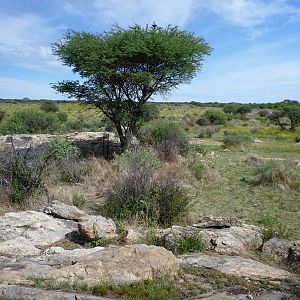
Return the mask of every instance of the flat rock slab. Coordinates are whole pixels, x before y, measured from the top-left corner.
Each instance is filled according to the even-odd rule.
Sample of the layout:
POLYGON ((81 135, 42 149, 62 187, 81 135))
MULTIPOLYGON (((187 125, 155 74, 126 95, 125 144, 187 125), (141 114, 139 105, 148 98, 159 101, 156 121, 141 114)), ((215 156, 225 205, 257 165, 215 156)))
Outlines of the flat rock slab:
POLYGON ((89 249, 72 250, 68 251, 52 247, 46 254, 28 259, 23 259, 18 261, 10 260, 0 261, 0 282, 8 284, 17 284, 28 285, 32 284, 34 278, 40 278, 43 280, 67 281, 72 284, 75 283, 84 283, 90 285, 94 285, 101 282, 126 283, 147 279, 151 279, 157 276, 158 274, 177 275, 179 267, 176 257, 169 251, 161 247, 139 244, 122 247, 113 246, 93 252, 87 250, 89 249), (75 250, 76 254, 72 255, 75 250))
MULTIPOLYGON (((216 294, 211 293, 208 295, 202 295, 196 298, 193 298, 193 300, 203 300, 201 299, 208 300, 247 300, 251 299, 260 300, 279 300, 288 299, 292 300, 293 299, 298 299, 296 298, 292 298, 294 297, 290 294, 285 293, 276 291, 272 291, 270 292, 266 292, 259 295, 245 294, 229 294, 225 292, 219 293, 214 293, 216 294)), ((184 299, 187 300, 189 299, 184 299)))
POLYGON ((276 268, 270 266, 254 260, 237 256, 218 255, 214 256, 203 254, 190 254, 186 255, 182 255, 178 257, 179 263, 183 265, 187 265, 195 267, 211 269, 219 272, 236 276, 239 276, 255 280, 280 280, 287 279, 294 276, 292 274, 282 269, 276 268))
POLYGON ((107 298, 77 293, 67 293, 59 291, 53 291, 35 288, 19 286, 17 285, 0 285, 0 299, 7 300, 11 299, 18 300, 30 300, 34 299, 43 300, 76 300, 74 299, 81 300, 107 300, 112 298, 107 298))

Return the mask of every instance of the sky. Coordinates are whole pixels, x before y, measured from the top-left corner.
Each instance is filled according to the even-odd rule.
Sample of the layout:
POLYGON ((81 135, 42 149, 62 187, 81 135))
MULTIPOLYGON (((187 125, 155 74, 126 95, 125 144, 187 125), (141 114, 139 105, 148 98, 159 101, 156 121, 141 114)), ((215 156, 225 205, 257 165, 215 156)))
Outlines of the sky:
POLYGON ((300 0, 133 0, 0 0, 0 98, 61 99, 66 99, 51 88, 51 83, 75 78, 70 69, 64 66, 51 52, 51 44, 57 41, 70 29, 78 31, 97 32, 108 31, 115 24, 125 27, 135 24, 145 25, 155 22, 158 26, 177 25, 182 29, 203 37, 214 50, 205 60, 201 72, 187 85, 178 86, 166 99, 157 96, 154 100, 162 101, 241 102, 271 102, 292 99, 300 100, 300 0))

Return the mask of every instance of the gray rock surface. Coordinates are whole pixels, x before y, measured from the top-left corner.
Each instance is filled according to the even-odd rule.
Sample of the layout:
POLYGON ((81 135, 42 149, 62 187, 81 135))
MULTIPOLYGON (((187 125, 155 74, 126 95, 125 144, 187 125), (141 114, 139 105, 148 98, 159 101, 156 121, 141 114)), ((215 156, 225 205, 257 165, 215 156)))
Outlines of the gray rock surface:
POLYGON ((57 218, 60 218, 69 220, 80 221, 89 216, 85 213, 86 212, 80 210, 75 206, 70 206, 58 201, 52 201, 52 203, 44 209, 44 212, 57 218))
POLYGON ((91 252, 85 255, 84 251, 92 249, 82 249, 78 250, 76 255, 71 255, 72 252, 76 250, 62 251, 63 255, 51 254, 51 249, 46 253, 35 258, 29 258, 16 261, 12 260, 8 261, 0 262, 0 281, 3 283, 16 284, 32 284, 32 278, 41 278, 45 280, 58 281, 67 281, 71 283, 84 283, 92 285, 102 282, 111 282, 118 283, 131 282, 149 278, 150 279, 160 274, 177 275, 179 266, 175 256, 169 251, 161 247, 138 244, 120 247, 116 246, 106 248, 91 252))
POLYGON ((178 257, 179 263, 183 265, 187 265, 195 267, 211 269, 222 273, 234 275, 243 277, 255 280, 280 280, 287 279, 294 276, 292 274, 284 270, 267 265, 252 259, 245 258, 238 256, 217 255, 197 254, 189 254, 187 255, 182 255, 178 257))
POLYGON ((232 226, 234 226, 241 225, 241 221, 237 220, 239 219, 228 217, 219 217, 211 216, 207 216, 200 219, 195 225, 194 223, 193 227, 200 228, 228 228, 232 226))
POLYGON ((112 219, 103 217, 101 216, 89 216, 82 221, 78 223, 79 231, 80 235, 87 241, 101 238, 112 238, 117 236, 116 231, 116 226, 112 219))
POLYGON ((26 287, 14 285, 6 285, 0 284, 0 299, 5 300, 34 300, 32 299, 41 300, 107 300, 111 298, 108 298, 88 295, 77 293, 68 293, 60 291, 53 291, 36 288, 26 287))
POLYGON ((184 227, 180 226, 173 226, 170 228, 163 230, 158 233, 158 237, 162 244, 168 249, 172 250, 179 239, 183 239, 187 235, 189 236, 197 234, 201 234, 209 249, 219 253, 230 254, 238 254, 259 249, 263 243, 262 234, 257 227, 244 224, 240 227, 235 226, 222 228, 200 228, 192 226, 188 226, 184 227))

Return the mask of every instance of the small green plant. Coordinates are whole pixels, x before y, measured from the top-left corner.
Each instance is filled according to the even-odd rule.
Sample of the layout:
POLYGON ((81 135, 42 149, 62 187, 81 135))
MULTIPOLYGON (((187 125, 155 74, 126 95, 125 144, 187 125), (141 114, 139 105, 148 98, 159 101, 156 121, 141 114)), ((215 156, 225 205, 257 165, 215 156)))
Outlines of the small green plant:
POLYGON ((204 112, 204 113, 196 122, 197 124, 201 126, 212 125, 224 125, 226 121, 226 116, 222 111, 214 110, 208 110, 204 112))
POLYGON ((78 157, 79 155, 79 149, 70 141, 64 138, 56 137, 58 138, 53 139, 49 145, 53 152, 55 158, 59 160, 66 160, 70 158, 71 157, 78 157))
POLYGON ((68 118, 68 114, 65 112, 58 112, 57 115, 58 118, 61 123, 65 123, 66 122, 68 118))
POLYGON ((86 243, 86 247, 90 248, 99 247, 104 247, 110 244, 118 244, 118 241, 116 239, 112 238, 107 238, 103 237, 86 243))
POLYGON ((5 112, 4 111, 0 111, 0 124, 2 120, 3 120, 5 116, 5 112))
POLYGON ((73 205, 79 208, 81 208, 85 205, 86 201, 86 199, 83 195, 79 194, 75 194, 73 197, 73 205))
POLYGON ((191 172, 195 177, 198 180, 202 179, 203 176, 205 172, 205 166, 201 160, 199 159, 193 159, 188 162, 188 166, 191 172))
POLYGON ((43 277, 37 276, 31 276, 27 279, 31 280, 31 286, 35 288, 39 288, 43 286, 45 282, 45 279, 43 277))
POLYGON ((194 147, 193 145, 193 150, 198 153, 202 155, 203 157, 207 155, 209 151, 208 150, 206 146, 204 145, 195 145, 194 147))
POLYGON ((181 254, 189 252, 202 251, 204 251, 207 247, 207 246, 201 234, 199 233, 194 233, 190 234, 186 234, 185 236, 181 237, 176 237, 174 242, 172 251, 176 254, 181 254))
POLYGON ((46 100, 44 101, 43 101, 40 107, 40 109, 46 112, 51 112, 55 113, 59 111, 59 108, 57 102, 52 100, 46 100))

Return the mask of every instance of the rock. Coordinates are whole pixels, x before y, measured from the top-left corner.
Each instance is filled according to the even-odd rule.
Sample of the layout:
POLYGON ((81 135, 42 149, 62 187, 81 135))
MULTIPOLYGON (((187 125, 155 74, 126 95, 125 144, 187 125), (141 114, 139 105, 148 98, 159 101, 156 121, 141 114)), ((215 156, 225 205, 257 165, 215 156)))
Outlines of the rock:
POLYGON ((108 300, 111 298, 105 298, 96 296, 88 295, 77 293, 70 293, 59 291, 52 291, 36 288, 26 287, 14 285, 8 285, 0 284, 0 299, 28 300, 36 299, 41 300, 75 300, 73 299, 82 300, 108 300))
POLYGON ((45 280, 68 281, 71 283, 77 283, 94 285, 100 282, 122 283, 154 278, 159 274, 173 276, 178 274, 179 266, 175 256, 169 251, 161 247, 143 245, 131 245, 120 247, 116 246, 107 248, 85 255, 79 255, 75 258, 70 260, 66 259, 63 264, 55 263, 55 259, 51 261, 51 255, 46 255, 32 259, 22 260, 22 262, 8 262, 0 263, 0 281, 3 283, 18 284, 31 284, 32 278, 37 277, 42 278, 45 280))
POLYGON ((117 236, 116 233, 116 226, 112 219, 103 217, 101 216, 88 216, 85 220, 78 223, 79 231, 80 235, 87 241, 102 238, 112 238, 117 236))
POLYGON ((235 218, 225 217, 221 217, 207 216, 205 217, 204 217, 195 224, 194 223, 193 227, 200 228, 228 228, 232 226, 237 226, 242 224, 241 221, 240 221, 235 218))
POLYGON ((279 239, 275 237, 265 242, 262 248, 262 253, 271 257, 275 260, 278 261, 287 262, 290 264, 299 264, 300 262, 300 240, 292 241, 285 240, 283 239, 279 239))
POLYGON ((56 219, 41 212, 31 211, 23 211, 21 212, 13 212, 7 213, 0 218, 0 241, 9 241, 11 240, 20 241, 19 238, 21 237, 31 243, 35 246, 45 246, 63 239, 66 235, 70 234, 78 229, 77 223, 67 220, 62 220, 56 219))
POLYGON ((182 255, 178 257, 179 264, 186 265, 201 268, 205 268, 214 270, 223 273, 248 278, 252 280, 282 280, 287 279, 293 276, 292 274, 282 269, 276 268, 270 266, 254 260, 238 256, 216 255, 212 256, 205 254, 189 254, 185 255, 182 255))
POLYGON ((138 231, 131 228, 127 228, 126 242, 130 244, 136 243, 141 240, 142 234, 138 231))
POLYGON ((206 242, 208 249, 213 250, 219 253, 228 254, 238 254, 246 252, 250 250, 256 250, 260 248, 263 242, 262 238, 262 234, 257 227, 244 224, 243 227, 237 227, 233 226, 229 228, 216 229, 214 228, 203 229, 192 226, 188 226, 184 227, 180 226, 173 226, 170 228, 163 230, 159 232, 158 237, 162 245, 168 249, 173 250, 180 239, 184 239, 185 236, 190 236, 196 234, 202 235, 204 241, 206 242))
POLYGON ((58 201, 53 201, 49 206, 44 209, 44 212, 57 218, 60 218, 69 220, 80 221, 87 217, 88 216, 85 212, 80 210, 75 206, 73 206, 67 205, 58 201))

